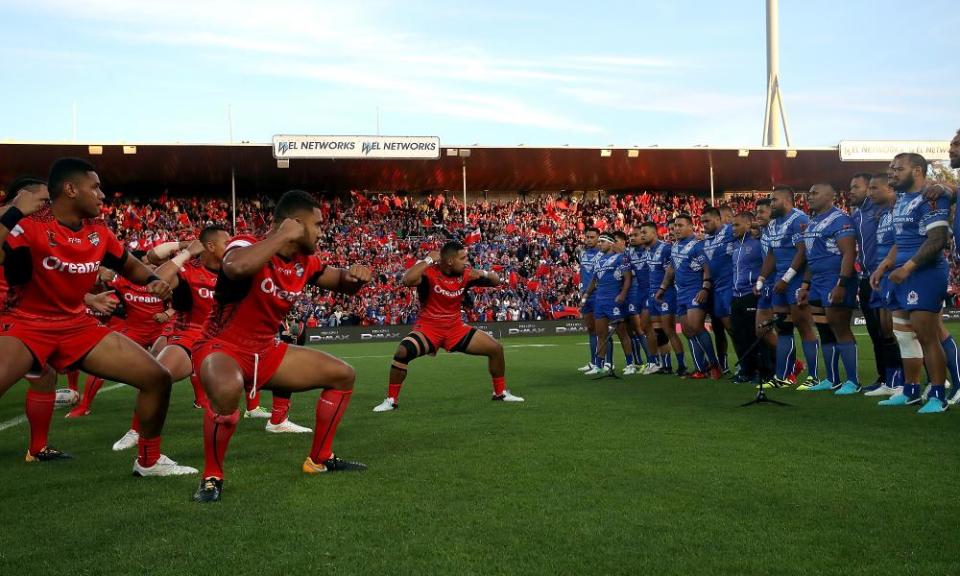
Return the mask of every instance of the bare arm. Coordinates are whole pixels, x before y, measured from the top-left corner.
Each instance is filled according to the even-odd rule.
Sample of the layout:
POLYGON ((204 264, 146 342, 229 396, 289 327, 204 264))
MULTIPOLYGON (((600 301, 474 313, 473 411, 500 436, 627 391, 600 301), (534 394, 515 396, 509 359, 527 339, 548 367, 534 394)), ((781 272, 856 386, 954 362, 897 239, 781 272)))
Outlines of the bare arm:
POLYGON ((277 229, 273 231, 262 241, 243 247, 233 248, 226 253, 223 260, 222 269, 227 278, 236 279, 252 276, 262 269, 271 258, 288 243, 299 239, 304 233, 303 224, 297 220, 285 219, 277 229))
POLYGON ((840 271, 841 278, 852 278, 854 274, 856 257, 857 253, 855 237, 850 236, 837 239, 837 244, 842 256, 840 271))
POLYGON ((941 255, 948 241, 948 226, 940 226, 928 230, 926 239, 914 255, 904 266, 912 264, 910 271, 923 266, 934 261, 941 255))
POLYGON ((370 269, 361 265, 354 265, 349 269, 344 269, 331 267, 327 267, 314 283, 315 286, 332 291, 350 295, 356 294, 365 285, 371 280, 372 276, 370 269))

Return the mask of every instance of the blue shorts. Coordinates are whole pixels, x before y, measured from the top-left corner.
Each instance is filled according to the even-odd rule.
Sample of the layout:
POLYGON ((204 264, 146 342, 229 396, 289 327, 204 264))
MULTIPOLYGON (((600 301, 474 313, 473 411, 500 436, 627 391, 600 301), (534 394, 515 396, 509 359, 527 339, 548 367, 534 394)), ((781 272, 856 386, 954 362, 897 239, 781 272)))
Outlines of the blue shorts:
POLYGON ((814 302, 819 301, 824 308, 834 307, 853 308, 857 307, 857 294, 859 286, 859 281, 856 277, 845 282, 846 289, 844 298, 842 302, 832 302, 830 299, 830 293, 837 284, 838 275, 818 275, 811 278, 811 283, 808 294, 808 302, 814 302))
POLYGON ((695 288, 677 292, 676 316, 685 316, 689 310, 701 310, 708 311, 707 303, 701 304, 697 304, 694 300, 701 288, 695 288))
POLYGON ((872 291, 869 305, 871 308, 878 309, 880 308, 889 309, 889 293, 890 289, 889 274, 884 274, 879 283, 878 288, 872 291))
POLYGON ((941 312, 947 294, 948 270, 946 263, 940 265, 914 271, 902 284, 896 284, 890 281, 889 300, 890 304, 888 307, 893 310, 941 312))
POLYGON ((715 289, 711 294, 711 315, 716 319, 728 317, 731 315, 731 305, 733 297, 732 285, 715 289))
POLYGON ((618 304, 614 299, 606 300, 602 300, 598 298, 595 305, 594 316, 595 319, 601 319, 605 318, 612 321, 618 321, 623 320, 626 309, 626 304, 618 304))
POLYGON ((646 305, 646 291, 642 292, 645 296, 641 297, 641 292, 637 289, 632 289, 627 296, 626 305, 626 316, 639 316, 645 311, 646 305))
POLYGON ((596 297, 591 295, 580 309, 581 315, 593 314, 595 309, 595 305, 596 297))
POLYGON ((676 307, 676 288, 672 287, 665 291, 663 296, 662 301, 657 301, 653 292, 648 296, 647 303, 647 308, 651 317, 658 318, 662 316, 670 316, 675 315, 676 307))
POLYGON ((761 289, 757 301, 757 311, 772 309, 773 306, 772 301, 772 287, 769 283, 765 283, 761 289))
POLYGON ((784 294, 778 294, 773 290, 782 275, 778 275, 776 279, 771 282, 770 290, 772 307, 780 307, 785 308, 797 304, 797 298, 796 293, 802 282, 802 275, 798 274, 788 285, 784 294))

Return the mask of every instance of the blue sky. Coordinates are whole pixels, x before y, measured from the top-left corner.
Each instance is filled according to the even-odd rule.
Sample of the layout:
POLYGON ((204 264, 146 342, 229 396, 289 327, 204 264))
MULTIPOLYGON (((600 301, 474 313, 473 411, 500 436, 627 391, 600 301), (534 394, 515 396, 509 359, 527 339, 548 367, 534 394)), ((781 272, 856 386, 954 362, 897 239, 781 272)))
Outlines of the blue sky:
MULTIPOLYGON (((245 1, 0 0, 0 72, 6 80, 0 93, 0 140, 69 141, 73 102, 78 108, 78 142, 225 142, 228 138, 227 106, 232 108, 235 141, 267 142, 274 133, 327 134, 373 134, 379 109, 382 134, 438 135, 444 144, 618 146, 760 145, 766 74, 763 0, 546 2, 489 0, 485 2, 386 1, 312 2, 288 0, 245 1)), ((832 146, 842 139, 948 139, 960 125, 960 77, 956 73, 960 11, 955 1, 781 0, 781 77, 793 146, 832 146)))

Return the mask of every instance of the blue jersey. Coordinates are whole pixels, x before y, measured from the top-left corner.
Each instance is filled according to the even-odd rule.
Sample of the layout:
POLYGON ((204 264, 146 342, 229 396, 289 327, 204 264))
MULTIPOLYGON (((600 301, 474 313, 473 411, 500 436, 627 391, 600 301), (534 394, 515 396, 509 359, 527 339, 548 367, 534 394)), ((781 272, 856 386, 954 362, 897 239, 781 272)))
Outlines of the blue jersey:
POLYGON ((861 277, 869 277, 877 265, 872 263, 881 261, 876 259, 876 245, 879 210, 869 199, 865 199, 852 215, 853 224, 856 231, 856 239, 858 247, 857 258, 861 277))
POLYGON ((875 270, 879 265, 887 256, 890 250, 895 244, 896 234, 893 222, 893 211, 891 207, 883 210, 877 210, 877 225, 875 235, 875 248, 873 259, 868 264, 870 270, 875 270))
MULTIPOLYGON (((915 255, 917 251, 926 239, 928 232, 933 229, 942 226, 949 227, 949 211, 950 201, 947 196, 942 195, 934 201, 929 201, 920 193, 905 192, 898 195, 898 199, 893 211, 893 221, 896 233, 897 258, 895 265, 899 267, 915 255)), ((937 266, 944 263, 943 254, 938 254, 934 261, 924 266, 924 268, 937 266)))
POLYGON ((842 258, 838 243, 841 238, 853 238, 856 234, 852 219, 845 213, 833 206, 831 209, 812 217, 803 233, 803 238, 806 249, 807 265, 813 275, 821 275, 825 274, 836 275, 840 273, 842 258))
POLYGON ((776 276, 782 276, 790 267, 793 259, 796 254, 796 245, 802 241, 802 233, 809 220, 806 214, 795 208, 782 217, 771 220, 767 227, 766 239, 769 249, 774 255, 776 266, 776 276))
POLYGON ((631 246, 626 248, 625 253, 629 263, 633 276, 633 289, 637 291, 637 294, 645 296, 649 290, 649 269, 647 265, 648 252, 643 246, 631 246))
POLYGON ((649 271, 649 277, 648 281, 651 293, 659 289, 662 284, 664 278, 667 265, 671 262, 672 245, 661 241, 657 241, 648 248, 647 263, 649 271))
POLYGON ((589 287, 594 275, 595 268, 602 253, 598 248, 591 248, 583 251, 580 258, 580 283, 579 288, 582 293, 589 287))
POLYGON ((630 270, 630 264, 624 253, 617 253, 612 251, 606 254, 601 254, 595 269, 595 275, 597 283, 595 292, 598 302, 613 301, 622 289, 624 274, 630 270))
POLYGON ((714 290, 732 287, 733 282, 733 270, 732 257, 735 239, 731 225, 725 224, 716 234, 704 236, 703 249, 708 258, 714 290))
POLYGON ((748 233, 743 239, 734 240, 732 261, 733 265, 733 296, 739 297, 751 294, 761 269, 764 257, 764 253, 761 242, 748 233))
POLYGON ((677 242, 672 249, 671 258, 675 274, 674 279, 678 292, 688 291, 694 288, 698 290, 702 287, 704 265, 708 265, 709 261, 703 249, 703 241, 697 241, 695 237, 691 236, 677 242))

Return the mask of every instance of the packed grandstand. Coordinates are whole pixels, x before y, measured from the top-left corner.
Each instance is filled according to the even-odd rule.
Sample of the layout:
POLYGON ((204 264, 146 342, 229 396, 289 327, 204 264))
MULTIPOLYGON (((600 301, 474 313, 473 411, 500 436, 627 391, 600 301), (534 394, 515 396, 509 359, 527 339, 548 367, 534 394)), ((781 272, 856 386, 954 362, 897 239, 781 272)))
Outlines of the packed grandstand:
MULTIPOLYGON (((466 241, 474 266, 495 270, 508 280, 500 289, 475 292, 473 307, 463 311, 467 321, 525 321, 579 316, 578 259, 584 227, 629 229, 633 223, 652 220, 662 226, 661 234, 666 235, 665 221, 682 212, 697 218, 710 203, 706 196, 657 192, 613 194, 529 194, 472 200, 468 206, 468 224, 463 225, 462 203, 455 195, 435 194, 350 194, 320 196, 326 232, 320 240, 319 253, 329 263, 340 266, 359 261, 369 263, 378 273, 373 283, 356 296, 337 295, 312 289, 298 302, 289 320, 303 326, 379 325, 410 324, 415 320, 419 305, 413 290, 400 287, 399 276, 421 256, 451 237, 466 241)), ((207 223, 231 224, 232 212, 228 198, 160 195, 131 197, 115 192, 102 209, 106 220, 132 251, 145 251, 165 241, 192 239, 207 223)), ((237 232, 260 235, 269 229, 273 200, 266 196, 237 201, 237 232)), ((735 212, 753 209, 757 195, 729 195, 719 202, 730 206, 735 212)), ((955 265, 951 271, 951 294, 955 301, 960 290, 960 272, 955 265)))

